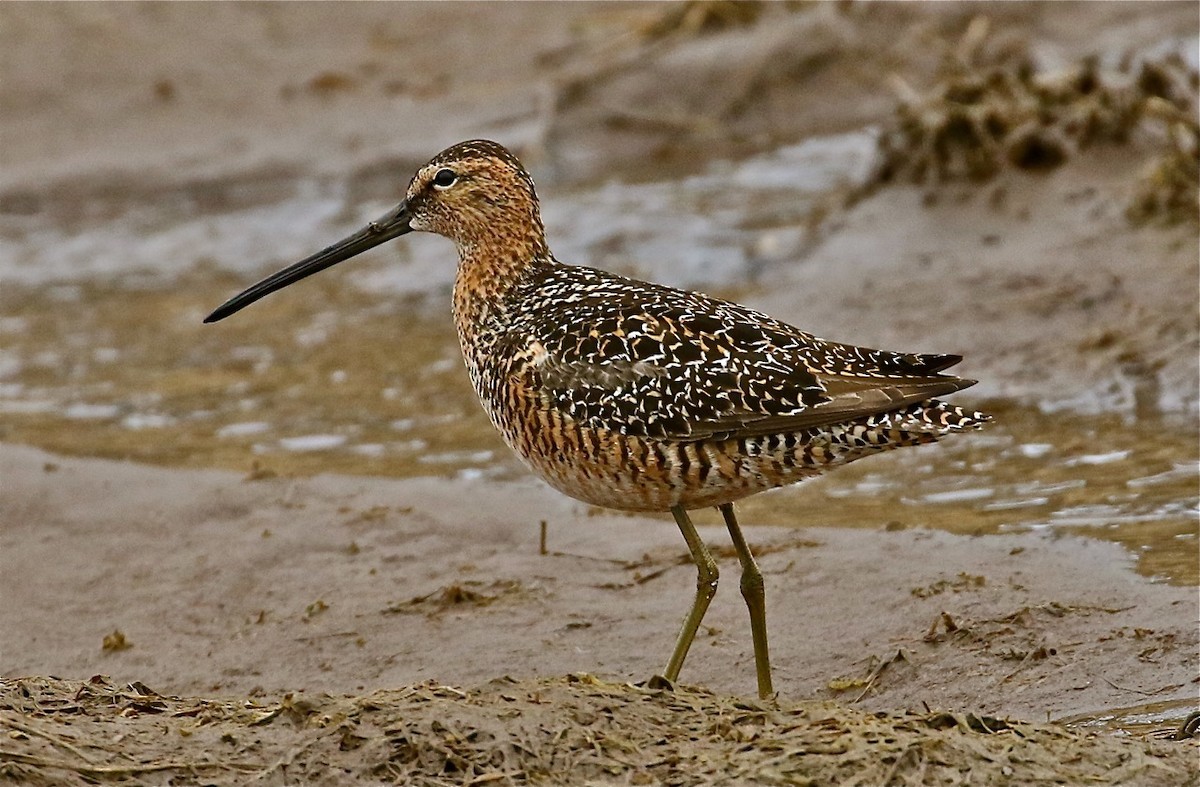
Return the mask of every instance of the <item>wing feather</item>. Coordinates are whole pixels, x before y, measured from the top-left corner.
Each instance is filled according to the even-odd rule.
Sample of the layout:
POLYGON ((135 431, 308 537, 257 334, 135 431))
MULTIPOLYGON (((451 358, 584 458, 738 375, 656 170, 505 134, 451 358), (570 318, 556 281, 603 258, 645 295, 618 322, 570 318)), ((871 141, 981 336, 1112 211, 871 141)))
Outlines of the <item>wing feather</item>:
MULTIPOLYGON (((539 391, 544 405, 585 424, 628 434, 688 441, 793 432, 896 409, 971 386, 974 381, 937 373, 959 361, 961 356, 894 353, 825 341, 746 307, 699 294, 627 279, 601 271, 574 268, 566 297, 573 298, 570 324, 554 320, 551 305, 526 304, 528 318, 513 327, 520 335, 511 337, 523 346, 525 384, 539 391), (578 296, 580 275, 596 279, 588 297, 578 296)), ((538 291, 543 297, 555 297, 555 287, 543 284, 538 291)))

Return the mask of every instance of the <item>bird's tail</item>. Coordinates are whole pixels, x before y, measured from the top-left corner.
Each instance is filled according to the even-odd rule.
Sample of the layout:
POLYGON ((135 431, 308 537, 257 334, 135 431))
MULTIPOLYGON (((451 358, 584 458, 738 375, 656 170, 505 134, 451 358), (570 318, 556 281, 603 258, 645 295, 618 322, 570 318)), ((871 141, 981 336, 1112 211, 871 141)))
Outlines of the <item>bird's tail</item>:
POLYGON ((893 426, 907 431, 924 432, 934 431, 938 434, 969 429, 976 429, 991 421, 993 416, 977 411, 970 411, 949 403, 936 399, 930 399, 884 415, 894 417, 893 426))
POLYGON ((823 437, 829 441, 838 460, 849 461, 883 450, 904 446, 919 445, 934 442, 946 434, 980 427, 993 419, 982 412, 970 411, 937 399, 930 399, 898 409, 877 413, 828 428, 823 437))

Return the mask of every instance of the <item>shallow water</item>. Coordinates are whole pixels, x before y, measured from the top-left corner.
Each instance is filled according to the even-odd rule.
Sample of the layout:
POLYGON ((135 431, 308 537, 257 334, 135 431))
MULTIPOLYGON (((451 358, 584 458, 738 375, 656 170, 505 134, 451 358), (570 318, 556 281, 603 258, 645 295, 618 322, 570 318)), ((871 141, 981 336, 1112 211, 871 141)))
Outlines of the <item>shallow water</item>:
MULTIPOLYGON (((1157 417, 1138 420, 1118 415, 1048 414, 1006 402, 983 403, 998 420, 980 433, 947 439, 935 447, 898 451, 886 458, 868 459, 808 484, 749 499, 743 505, 745 520, 772 523, 899 528, 930 527, 966 534, 1042 531, 1078 534, 1122 543, 1136 558, 1140 573, 1181 584, 1196 584, 1200 529, 1197 493, 1200 482, 1195 440, 1196 424, 1187 420, 1157 417)), ((969 391, 957 397, 969 401, 969 391)))
POLYGON ((1161 738, 1177 733, 1189 715, 1197 711, 1196 699, 1184 699, 1143 703, 1127 707, 1106 709, 1102 711, 1075 715, 1058 720, 1068 725, 1079 729, 1144 737, 1150 736, 1161 738))
MULTIPOLYGON (((365 293, 319 277, 285 297, 273 297, 217 327, 200 324, 207 309, 244 284, 244 279, 205 268, 168 284, 73 285, 6 289, 0 299, 0 441, 28 443, 66 454, 120 458, 167 465, 233 468, 257 474, 335 472, 381 475, 513 478, 525 473, 486 421, 465 377, 448 313, 415 300, 365 293)), ((1102 538, 1126 545, 1143 574, 1186 585, 1198 582, 1197 424, 1190 418, 1073 415, 1005 401, 975 402, 968 391, 956 397, 994 412, 997 421, 982 432, 866 460, 808 483, 751 498, 740 505, 744 523, 881 528, 930 527, 968 535, 1044 530, 1102 538)))

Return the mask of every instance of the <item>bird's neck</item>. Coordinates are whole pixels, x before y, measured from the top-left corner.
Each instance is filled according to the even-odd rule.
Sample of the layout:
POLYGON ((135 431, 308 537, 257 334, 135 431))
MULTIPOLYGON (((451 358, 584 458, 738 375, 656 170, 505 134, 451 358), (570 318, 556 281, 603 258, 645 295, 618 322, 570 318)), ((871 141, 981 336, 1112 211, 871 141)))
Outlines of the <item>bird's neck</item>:
POLYGON ((527 235, 515 236, 510 233, 460 240, 458 244, 459 259, 453 293, 453 313, 460 336, 466 338, 481 331, 495 328, 506 319, 522 286, 543 267, 556 264, 546 245, 539 221, 527 235))

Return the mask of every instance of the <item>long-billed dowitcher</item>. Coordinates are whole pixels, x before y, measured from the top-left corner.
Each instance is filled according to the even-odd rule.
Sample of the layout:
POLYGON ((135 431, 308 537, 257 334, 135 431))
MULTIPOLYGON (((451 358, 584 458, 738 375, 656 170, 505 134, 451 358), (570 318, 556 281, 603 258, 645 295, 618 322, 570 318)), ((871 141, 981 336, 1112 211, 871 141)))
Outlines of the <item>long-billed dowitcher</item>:
POLYGON ((825 341, 754 310, 727 301, 557 261, 548 247, 532 178, 512 153, 492 141, 467 141, 445 149, 415 174, 400 205, 358 232, 256 284, 217 308, 205 321, 219 321, 268 294, 384 242, 413 231, 434 232, 455 242, 459 257, 453 293, 453 315, 469 377, 487 414, 506 441, 536 474, 567 495, 595 505, 627 510, 672 512, 698 570, 697 592, 663 675, 674 682, 718 584, 718 567, 690 520, 687 510, 714 505, 721 510, 742 568, 741 590, 749 610, 759 694, 773 695, 768 653, 763 579, 734 515, 735 500, 810 477, 832 467, 892 448, 932 442, 949 432, 982 425, 989 418, 934 399, 972 385, 974 381, 938 373, 960 361, 960 356, 887 352, 825 341))

